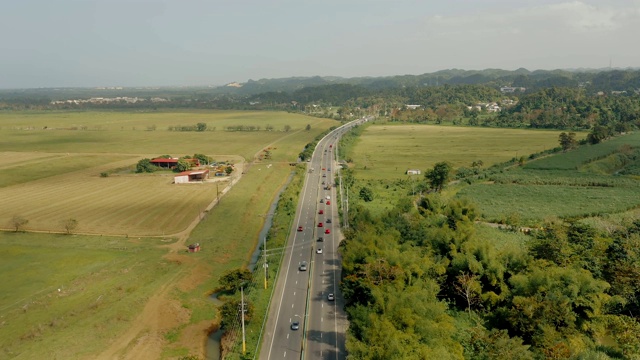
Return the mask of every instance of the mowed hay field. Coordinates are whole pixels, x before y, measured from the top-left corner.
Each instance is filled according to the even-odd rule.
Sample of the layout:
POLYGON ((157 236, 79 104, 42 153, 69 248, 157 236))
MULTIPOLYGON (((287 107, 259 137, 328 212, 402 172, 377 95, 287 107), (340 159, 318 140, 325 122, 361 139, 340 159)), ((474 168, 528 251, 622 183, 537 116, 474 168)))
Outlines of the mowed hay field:
POLYGON ((182 231, 216 196, 216 192, 224 188, 225 183, 172 185, 172 173, 132 174, 130 170, 140 158, 164 155, 180 156, 201 153, 211 156, 217 161, 229 161, 236 163, 253 160, 255 154, 268 147, 273 155, 270 161, 294 161, 304 145, 322 131, 336 124, 335 121, 285 113, 267 112, 196 112, 174 113, 75 112, 55 113, 0 113, 0 152, 7 161, 0 165, 0 192, 4 205, 0 210, 0 228, 10 229, 13 216, 18 215, 30 221, 25 229, 41 231, 64 231, 63 222, 71 218, 78 220, 77 233, 124 235, 167 235, 182 231), (274 131, 230 132, 221 130, 232 125, 259 126, 263 129, 268 124, 274 127, 274 131), (198 132, 167 131, 169 126, 194 125, 199 122, 206 123, 210 131, 198 132), (285 125, 292 127, 289 132, 283 131, 285 125), (110 177, 99 177, 104 172, 110 173, 110 177), (153 125, 157 130, 150 131, 144 130, 153 125), (309 123, 311 131, 303 130, 309 123))
MULTIPOLYGON (((333 120, 309 117, 303 115, 280 112, 215 111, 157 112, 79 112, 50 112, 42 113, 30 112, 8 113, 0 112, 0 152, 16 151, 102 153, 131 154, 167 154, 175 156, 190 155, 196 152, 212 155, 240 155, 249 161, 261 149, 273 143, 292 137, 305 144, 323 130, 339 123, 333 120), (205 123, 208 130, 201 132, 193 132, 168 131, 169 127, 193 125, 205 123), (224 131, 226 127, 240 125, 261 127, 261 131, 224 131), (266 125, 271 125, 274 131, 265 131, 266 125), (286 125, 292 129, 288 132, 283 132, 286 125), (307 125, 311 125, 311 131, 304 130, 307 125), (149 130, 152 126, 157 130, 149 130)), ((300 146, 295 155, 303 150, 300 146)))
POLYGON ((0 113, 0 156, 5 158, 0 167, 0 227, 7 228, 13 215, 19 215, 30 221, 24 228, 43 232, 0 232, 0 358, 23 359, 46 358, 70 359, 119 358, 155 359, 202 353, 206 332, 216 321, 215 305, 207 296, 225 270, 247 264, 270 204, 293 169, 289 164, 309 141, 338 122, 293 114, 270 112, 193 112, 161 113, 92 112, 46 113, 0 113), (131 170, 139 159, 165 154, 176 156, 191 155, 202 152, 217 161, 244 162, 242 178, 211 211, 201 212, 229 182, 173 185, 173 174, 167 171, 150 174, 134 174, 131 170), (233 132, 221 131, 226 125, 273 125, 275 131, 233 132), (210 130, 199 132, 167 131, 168 126, 193 125, 204 121, 210 130), (62 221, 70 218, 78 219, 78 226, 73 235, 62 235, 62 221), (200 242, 204 249, 200 253, 186 254, 186 245, 191 242, 200 242), (270 160, 255 161, 253 157, 269 146, 272 156, 270 160), (196 219, 201 221, 187 240, 182 232, 196 219), (282 131, 285 125, 292 127, 289 132, 282 131), (153 124, 157 130, 146 130, 153 124))
POLYGON ((506 129, 420 125, 373 124, 366 127, 350 154, 357 172, 357 178, 364 180, 380 180, 406 177, 405 173, 407 169, 419 169, 424 172, 438 162, 447 161, 455 167, 470 167, 473 161, 482 160, 485 167, 509 160, 515 157, 525 156, 558 146, 558 137, 561 131, 539 131, 515 129, 506 129))

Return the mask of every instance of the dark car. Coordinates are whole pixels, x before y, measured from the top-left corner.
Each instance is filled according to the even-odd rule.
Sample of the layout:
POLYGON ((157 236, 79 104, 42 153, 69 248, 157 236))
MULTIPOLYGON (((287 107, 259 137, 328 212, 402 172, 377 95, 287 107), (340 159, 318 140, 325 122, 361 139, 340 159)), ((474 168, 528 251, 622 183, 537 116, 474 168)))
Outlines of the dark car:
POLYGON ((323 227, 323 223, 321 222, 319 222, 317 226, 319 227, 323 227))
POLYGON ((291 323, 291 330, 298 330, 299 328, 299 321, 295 321, 291 323))
POLYGON ((298 232, 302 232, 303 231, 303 227, 301 226, 300 225, 297 229, 298 232))
POLYGON ((329 217, 327 220, 326 218, 326 223, 332 223, 331 219, 329 217))
POLYGON ((324 241, 323 237, 318 237, 317 241, 322 242, 324 241))

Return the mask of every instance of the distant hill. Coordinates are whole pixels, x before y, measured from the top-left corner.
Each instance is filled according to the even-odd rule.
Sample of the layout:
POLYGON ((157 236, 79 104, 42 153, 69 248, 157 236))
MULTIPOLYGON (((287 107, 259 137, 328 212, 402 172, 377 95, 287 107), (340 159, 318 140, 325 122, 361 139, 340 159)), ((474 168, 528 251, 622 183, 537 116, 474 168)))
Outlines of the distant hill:
POLYGON ((332 77, 296 77, 272 79, 249 80, 238 87, 217 87, 214 92, 227 94, 252 95, 269 92, 286 92, 290 93, 304 88, 334 84, 343 84, 358 85, 371 90, 375 90, 389 88, 449 85, 485 85, 498 87, 505 86, 515 86, 535 90, 541 88, 556 86, 561 87, 575 87, 590 83, 597 84, 601 91, 639 89, 640 69, 603 69, 541 70, 530 71, 523 68, 511 71, 498 69, 473 70, 451 69, 417 75, 402 75, 383 77, 356 77, 352 78, 332 77))
MULTIPOLYGON (((600 91, 625 91, 631 93, 640 89, 640 68, 616 69, 590 69, 538 70, 530 71, 523 68, 515 70, 490 69, 478 70, 449 69, 418 75, 401 75, 381 77, 361 77, 347 78, 332 76, 295 77, 270 79, 249 80, 243 83, 235 82, 221 86, 179 87, 136 87, 114 88, 51 88, 0 90, 0 100, 18 102, 22 99, 29 99, 28 103, 40 102, 44 104, 52 100, 59 100, 98 97, 164 97, 174 99, 191 99, 195 101, 218 98, 222 96, 254 97, 260 94, 269 94, 270 98, 276 99, 278 94, 291 94, 305 89, 329 86, 326 90, 343 92, 347 90, 361 94, 389 89, 427 87, 447 85, 483 85, 497 89, 504 86, 509 86, 526 88, 528 92, 551 87, 582 87, 593 93, 600 91), (347 88, 335 85, 351 85, 347 88)), ((339 94, 336 98, 343 98, 344 94, 339 94)), ((328 93, 325 98, 333 96, 328 93)))

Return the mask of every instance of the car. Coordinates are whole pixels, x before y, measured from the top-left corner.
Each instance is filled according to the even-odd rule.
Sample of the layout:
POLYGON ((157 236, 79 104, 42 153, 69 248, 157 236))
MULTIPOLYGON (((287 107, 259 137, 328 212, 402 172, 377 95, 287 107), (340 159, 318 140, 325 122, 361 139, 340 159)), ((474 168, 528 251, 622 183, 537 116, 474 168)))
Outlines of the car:
POLYGON ((322 185, 325 185, 325 181, 322 181, 322 185))
POLYGON ((330 234, 330 229, 327 228, 325 231, 325 234, 330 234))
POLYGON ((321 222, 319 222, 317 226, 319 227, 323 227, 323 223, 321 222))
POLYGON ((332 223, 332 221, 329 217, 327 220, 326 218, 326 223, 332 223))
POLYGON ((331 169, 329 168, 327 168, 327 171, 331 171, 331 169))
POLYGON ((322 177, 325 178, 326 178, 326 174, 323 174, 322 177))
POLYGON ((324 203, 324 199, 322 199, 321 198, 320 203, 324 203))
POLYGON ((323 242, 324 241, 323 237, 318 237, 317 241, 319 242, 323 242))
POLYGON ((327 168, 322 168, 323 171, 327 170, 325 169, 327 168))
POLYGON ((297 229, 298 232, 302 232, 303 231, 303 227, 301 226, 300 225, 297 229))
POLYGON ((323 252, 322 248, 318 248, 316 251, 317 254, 322 254, 323 252))
POLYGON ((306 271, 307 269, 307 265, 306 261, 304 261, 300 263, 299 270, 302 271, 306 271))
POLYGON ((333 293, 329 293, 327 297, 328 300, 330 301, 334 301, 335 299, 335 297, 333 293))
POLYGON ((326 205, 330 205, 330 201, 328 199, 326 202, 326 205))
POLYGON ((318 214, 324 214, 323 208, 322 210, 321 208, 318 212, 318 214))
POLYGON ((291 323, 291 330, 298 330, 299 328, 299 321, 295 321, 291 323))

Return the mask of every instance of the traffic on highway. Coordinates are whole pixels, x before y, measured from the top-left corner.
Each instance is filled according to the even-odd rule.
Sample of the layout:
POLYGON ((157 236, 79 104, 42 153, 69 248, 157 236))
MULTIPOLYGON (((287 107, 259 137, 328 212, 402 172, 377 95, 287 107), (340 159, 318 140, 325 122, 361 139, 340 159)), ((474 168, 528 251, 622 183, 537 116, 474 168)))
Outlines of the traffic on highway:
POLYGON ((344 305, 339 288, 341 262, 338 252, 338 246, 341 239, 337 203, 330 201, 336 198, 335 176, 340 171, 335 156, 340 136, 351 127, 366 120, 362 119, 344 125, 334 130, 319 142, 311 159, 307 164, 309 170, 306 175, 291 233, 269 311, 260 353, 260 359, 346 359, 345 345, 347 322, 344 305))

